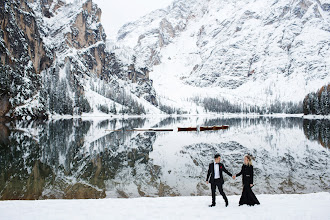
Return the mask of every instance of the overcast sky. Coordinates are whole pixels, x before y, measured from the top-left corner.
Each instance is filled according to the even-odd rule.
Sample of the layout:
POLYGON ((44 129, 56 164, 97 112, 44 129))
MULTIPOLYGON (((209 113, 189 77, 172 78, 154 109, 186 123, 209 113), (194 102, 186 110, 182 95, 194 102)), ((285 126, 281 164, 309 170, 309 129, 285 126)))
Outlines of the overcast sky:
MULTIPOLYGON (((101 8, 102 12, 101 22, 106 32, 108 39, 115 39, 117 32, 121 26, 128 22, 133 21, 146 14, 154 10, 168 6, 174 0, 92 0, 101 8)), ((66 2, 73 2, 76 0, 66 0, 66 2)))

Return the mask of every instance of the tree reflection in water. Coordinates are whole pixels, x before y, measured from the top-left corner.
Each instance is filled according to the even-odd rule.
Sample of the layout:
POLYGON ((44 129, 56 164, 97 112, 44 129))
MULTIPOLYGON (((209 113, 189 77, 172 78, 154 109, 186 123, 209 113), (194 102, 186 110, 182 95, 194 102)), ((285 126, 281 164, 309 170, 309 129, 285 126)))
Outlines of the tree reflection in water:
MULTIPOLYGON (((256 177, 259 181, 260 188, 255 190, 260 193, 298 193, 310 192, 314 190, 327 190, 321 181, 327 181, 329 177, 326 152, 302 149, 303 155, 313 152, 314 156, 309 158, 307 165, 297 160, 296 153, 286 149, 285 155, 275 156, 269 152, 277 150, 276 137, 272 132, 276 131, 279 137, 289 130, 304 132, 308 139, 317 141, 329 149, 329 121, 311 120, 304 120, 297 118, 267 118, 263 117, 251 118, 205 118, 201 120, 202 125, 210 126, 227 124, 231 126, 227 133, 206 132, 194 133, 139 132, 127 131, 134 128, 149 127, 174 127, 186 122, 189 118, 180 117, 157 119, 144 118, 112 119, 92 121, 78 119, 58 120, 45 122, 41 121, 23 121, 0 124, 0 200, 17 199, 78 199, 116 197, 158 196, 199 195, 209 195, 209 188, 204 182, 205 167, 214 152, 219 151, 225 156, 224 161, 235 169, 239 169, 242 155, 247 152, 252 153, 259 158, 260 166, 256 166, 256 177), (162 160, 166 161, 168 157, 175 157, 177 161, 182 160, 183 168, 175 164, 169 164, 177 170, 170 169, 149 156, 154 150, 156 139, 172 139, 172 135, 177 135, 179 146, 175 153, 166 150, 167 146, 157 146, 162 160), (271 148, 251 150, 249 147, 230 140, 236 136, 237 130, 250 136, 255 135, 271 148), (299 167, 303 169, 314 169, 316 176, 326 173, 320 180, 316 178, 307 171, 308 176, 297 171, 299 167), (208 135, 213 135, 217 138, 228 136, 226 142, 214 144, 208 139, 208 135), (317 188, 308 188, 298 182, 299 178, 308 178, 317 188), (276 171, 271 167, 278 165, 284 169, 289 169, 289 173, 276 171), (190 138, 203 139, 200 143, 190 144, 190 138), (251 126, 266 131, 263 133, 250 131, 251 126), (120 129, 126 131, 109 131, 120 129)), ((233 194, 240 193, 240 182, 228 182, 226 190, 233 194)))
POLYGON ((315 120, 311 120, 305 119, 303 122, 304 132, 306 136, 309 140, 316 141, 322 145, 322 146, 330 149, 330 120, 325 119, 315 120))

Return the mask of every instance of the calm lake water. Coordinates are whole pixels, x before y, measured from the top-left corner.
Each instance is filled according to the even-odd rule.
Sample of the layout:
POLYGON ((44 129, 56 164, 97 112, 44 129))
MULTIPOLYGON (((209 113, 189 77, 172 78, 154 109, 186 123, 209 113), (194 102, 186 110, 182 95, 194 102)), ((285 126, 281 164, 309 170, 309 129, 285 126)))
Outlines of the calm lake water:
MULTIPOLYGON (((244 154, 249 153, 255 157, 254 165, 255 181, 254 192, 258 194, 297 193, 307 193, 323 191, 330 191, 330 120, 308 120, 300 118, 277 118, 263 117, 249 118, 171 117, 165 118, 121 118, 86 120, 78 119, 28 122, 24 121, 0 124, 0 200, 17 199, 63 199, 124 197, 189 196, 210 195, 210 186, 205 183, 207 168, 215 153, 220 153, 224 164, 229 171, 235 173, 240 171, 244 154), (214 125, 230 125, 229 130, 192 132, 178 132, 176 127, 203 126, 212 126, 214 125), (174 132, 146 132, 128 131, 134 128, 153 128, 174 128, 174 132)), ((224 190, 229 195, 241 193, 242 188, 240 176, 235 181, 225 174, 224 190)))

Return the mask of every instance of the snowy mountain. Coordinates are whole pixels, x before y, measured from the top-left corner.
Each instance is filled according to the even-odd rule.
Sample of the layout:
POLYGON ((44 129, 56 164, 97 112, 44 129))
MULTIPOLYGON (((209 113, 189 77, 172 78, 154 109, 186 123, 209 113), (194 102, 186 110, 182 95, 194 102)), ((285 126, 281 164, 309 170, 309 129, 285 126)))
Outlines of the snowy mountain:
POLYGON ((329 68, 330 60, 330 2, 326 0, 257 0, 253 1, 239 0, 176 0, 167 8, 155 11, 134 22, 129 23, 123 26, 118 33, 117 42, 112 49, 124 63, 134 62, 138 67, 146 67, 151 70, 150 77, 153 81, 156 92, 160 101, 173 106, 185 108, 189 112, 199 108, 186 100, 197 97, 213 97, 244 105, 268 106, 278 102, 301 102, 308 92, 318 89, 330 80, 329 68))
POLYGON ((91 0, 79 1, 69 4, 58 0, 38 1, 40 0, 10 1, 1 2, 1 33, 0 37, 1 55, 1 102, 2 110, 1 116, 5 115, 15 117, 27 116, 36 117, 59 114, 64 115, 80 115, 84 113, 116 113, 120 111, 124 113, 137 114, 152 112, 160 112, 153 106, 157 104, 151 81, 148 76, 147 68, 138 69, 132 64, 128 65, 120 63, 114 55, 106 50, 106 37, 101 22, 101 10, 91 0))
POLYGON ((326 0, 300 0, 293 1, 277 0, 235 1, 203 0, 176 0, 166 8, 155 11, 134 22, 124 25, 118 33, 118 41, 112 43, 108 41, 103 28, 101 17, 102 11, 90 0, 75 1, 69 4, 59 0, 42 1, 38 0, 12 1, 5 0, 1 4, 0 63, 0 116, 22 117, 20 116, 43 117, 50 115, 116 114, 121 113, 134 114, 172 112, 200 113, 220 108, 232 112, 242 111, 269 113, 277 108, 276 112, 302 113, 302 107, 300 103, 309 92, 314 91, 330 81, 329 66, 330 12, 330 2, 326 0), (205 98, 214 98, 211 102, 205 98))

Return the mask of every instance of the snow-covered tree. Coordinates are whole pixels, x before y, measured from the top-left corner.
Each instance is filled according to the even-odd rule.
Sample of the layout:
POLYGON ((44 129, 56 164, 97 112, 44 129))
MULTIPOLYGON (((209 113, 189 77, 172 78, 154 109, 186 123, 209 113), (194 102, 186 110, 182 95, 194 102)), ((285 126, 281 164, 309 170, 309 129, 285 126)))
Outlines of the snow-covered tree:
POLYGON ((305 115, 309 114, 324 115, 329 115, 330 113, 330 84, 326 85, 328 86, 324 86, 315 93, 313 92, 308 94, 305 98, 303 104, 304 113, 305 115))

